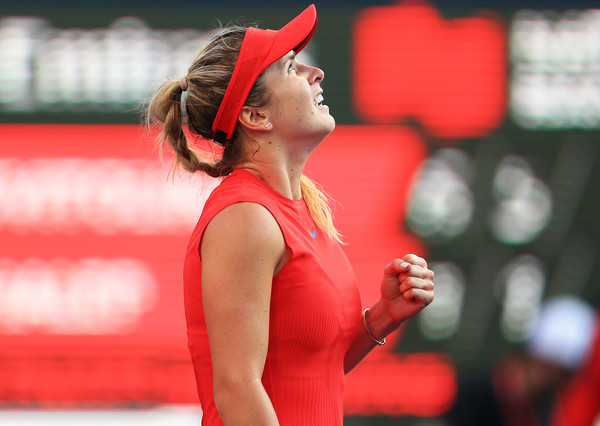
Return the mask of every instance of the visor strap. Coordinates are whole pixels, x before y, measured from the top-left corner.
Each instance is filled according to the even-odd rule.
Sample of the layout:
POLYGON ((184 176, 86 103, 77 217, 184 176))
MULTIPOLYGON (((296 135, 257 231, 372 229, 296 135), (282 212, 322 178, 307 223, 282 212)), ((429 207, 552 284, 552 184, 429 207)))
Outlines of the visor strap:
POLYGON ((215 142, 216 143, 222 146, 225 146, 225 143, 227 135, 226 133, 222 131, 217 129, 215 132, 213 139, 215 142))

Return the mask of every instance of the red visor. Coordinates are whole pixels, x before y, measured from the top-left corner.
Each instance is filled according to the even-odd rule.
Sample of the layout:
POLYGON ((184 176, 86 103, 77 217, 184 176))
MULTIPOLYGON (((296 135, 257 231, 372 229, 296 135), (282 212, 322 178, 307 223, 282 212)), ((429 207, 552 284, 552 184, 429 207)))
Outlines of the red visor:
POLYGON ((222 144, 233 136, 234 131, 239 115, 256 80, 263 70, 292 50, 297 53, 305 47, 315 32, 317 22, 316 7, 311 5, 278 31, 249 27, 245 34, 234 70, 218 112, 212 126, 215 142, 222 144))

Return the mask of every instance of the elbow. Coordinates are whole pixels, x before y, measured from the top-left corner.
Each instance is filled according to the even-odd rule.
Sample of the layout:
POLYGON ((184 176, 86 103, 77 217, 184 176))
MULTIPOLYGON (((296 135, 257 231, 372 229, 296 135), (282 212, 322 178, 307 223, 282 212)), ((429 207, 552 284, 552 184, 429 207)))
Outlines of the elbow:
POLYGON ((226 375, 224 376, 215 376, 213 383, 213 396, 217 410, 221 413, 228 408, 231 404, 235 404, 245 397, 249 396, 249 391, 256 388, 257 385, 263 386, 261 380, 252 377, 248 377, 231 375, 226 375))
POLYGON ((215 377, 213 383, 213 395, 215 403, 219 412, 227 406, 227 402, 235 397, 234 395, 236 388, 240 385, 236 385, 236 381, 229 378, 219 378, 215 377))

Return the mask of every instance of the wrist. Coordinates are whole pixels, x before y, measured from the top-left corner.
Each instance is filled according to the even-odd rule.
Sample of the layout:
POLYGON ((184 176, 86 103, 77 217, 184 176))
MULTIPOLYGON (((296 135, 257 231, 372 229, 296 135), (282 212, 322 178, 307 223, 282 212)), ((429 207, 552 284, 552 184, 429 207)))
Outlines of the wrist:
POLYGON ((367 313, 363 313, 363 320, 367 333, 371 335, 372 339, 379 344, 377 341, 383 341, 387 335, 396 329, 398 325, 395 325, 394 322, 388 313, 379 301, 369 309, 367 313))
POLYGON ((386 344, 386 339, 384 336, 382 339, 378 339, 378 338, 374 336, 369 327, 366 316, 368 311, 370 310, 370 308, 366 308, 363 312, 362 317, 362 321, 364 325, 366 331, 371 340, 371 341, 380 346, 382 346, 386 344))

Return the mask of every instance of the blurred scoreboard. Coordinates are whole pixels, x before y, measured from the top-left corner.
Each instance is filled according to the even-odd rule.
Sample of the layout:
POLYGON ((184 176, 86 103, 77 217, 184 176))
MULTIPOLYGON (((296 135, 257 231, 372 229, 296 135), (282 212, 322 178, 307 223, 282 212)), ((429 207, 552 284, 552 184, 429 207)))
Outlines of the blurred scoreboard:
MULTIPOLYGON (((376 301, 382 268, 391 259, 412 251, 427 257, 436 273, 436 300, 417 319, 409 321, 385 351, 376 351, 348 377, 345 410, 349 416, 438 416, 450 406, 455 394, 457 377, 487 368, 495 357, 528 339, 542 301, 558 293, 581 297, 596 307, 600 301, 598 250, 600 242, 599 164, 600 110, 600 11, 581 3, 510 3, 397 2, 392 4, 317 4, 320 28, 299 59, 325 69, 324 97, 339 126, 312 157, 306 171, 336 198, 336 220, 348 243, 345 248, 359 277, 364 306, 376 301)), ((0 349, 0 405, 4 407, 128 407, 197 402, 191 365, 187 351, 181 294, 181 267, 188 237, 216 180, 170 174, 154 149, 156 131, 139 125, 144 101, 163 78, 178 79, 220 22, 247 22, 277 28, 307 5, 293 2, 278 7, 184 2, 168 6, 152 1, 142 7, 131 2, 89 3, 74 10, 59 2, 38 2, 0 8, 0 349)))

